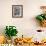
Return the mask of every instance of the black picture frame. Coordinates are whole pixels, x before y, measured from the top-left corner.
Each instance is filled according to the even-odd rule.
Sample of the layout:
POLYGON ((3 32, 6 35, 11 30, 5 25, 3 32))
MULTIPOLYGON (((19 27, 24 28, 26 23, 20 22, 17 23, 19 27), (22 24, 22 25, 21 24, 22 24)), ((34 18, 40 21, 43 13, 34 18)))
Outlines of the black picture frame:
POLYGON ((23 16, 23 5, 12 5, 12 18, 22 18, 23 16))

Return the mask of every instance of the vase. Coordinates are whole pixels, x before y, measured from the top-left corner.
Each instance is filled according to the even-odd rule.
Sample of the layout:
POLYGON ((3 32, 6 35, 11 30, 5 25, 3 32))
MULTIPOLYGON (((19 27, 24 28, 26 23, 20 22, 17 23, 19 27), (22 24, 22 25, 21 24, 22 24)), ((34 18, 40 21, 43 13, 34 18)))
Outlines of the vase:
POLYGON ((12 39, 12 44, 16 43, 13 41, 18 37, 16 36, 12 36, 11 41, 12 39))
POLYGON ((7 43, 10 44, 11 44, 12 40, 11 42, 11 39, 7 39, 7 43))

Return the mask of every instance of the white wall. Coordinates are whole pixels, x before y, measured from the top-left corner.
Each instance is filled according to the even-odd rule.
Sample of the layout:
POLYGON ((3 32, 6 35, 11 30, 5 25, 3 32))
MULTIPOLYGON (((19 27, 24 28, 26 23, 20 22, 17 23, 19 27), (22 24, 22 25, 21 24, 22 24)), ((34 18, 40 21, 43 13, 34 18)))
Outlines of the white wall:
MULTIPOLYGON (((0 0, 0 32, 1 34, 4 33, 4 29, 6 25, 15 25, 17 28, 19 32, 18 34, 20 36, 22 34, 26 36, 27 35, 27 36, 31 36, 32 31, 33 33, 36 33, 36 29, 40 29, 41 27, 39 27, 38 23, 36 22, 35 17, 37 14, 40 14, 42 12, 40 11, 40 6, 42 6, 42 5, 46 5, 46 0, 0 0), (12 18, 12 5, 23 5, 23 18, 12 18), (1 32, 2 32, 2 33, 1 32)), ((43 28, 44 29, 44 28, 43 28)), ((45 29, 46 30, 46 29, 45 29)))

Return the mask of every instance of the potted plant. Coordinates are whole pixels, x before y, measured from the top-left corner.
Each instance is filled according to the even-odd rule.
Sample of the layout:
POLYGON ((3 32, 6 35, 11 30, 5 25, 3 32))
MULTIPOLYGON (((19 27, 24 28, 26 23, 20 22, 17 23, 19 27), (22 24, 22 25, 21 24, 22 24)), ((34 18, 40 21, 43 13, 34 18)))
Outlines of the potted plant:
POLYGON ((36 19, 39 20, 40 23, 42 27, 46 27, 46 6, 42 6, 40 7, 42 10, 42 14, 36 16, 36 19))
POLYGON ((5 33, 8 38, 8 39, 10 39, 8 40, 9 43, 11 41, 12 36, 17 36, 18 31, 17 30, 15 26, 6 26, 5 33), (10 41, 9 40, 10 40, 10 41))
POLYGON ((46 27, 46 14, 43 14, 39 15, 35 18, 38 20, 39 20, 39 21, 41 25, 41 26, 46 27))

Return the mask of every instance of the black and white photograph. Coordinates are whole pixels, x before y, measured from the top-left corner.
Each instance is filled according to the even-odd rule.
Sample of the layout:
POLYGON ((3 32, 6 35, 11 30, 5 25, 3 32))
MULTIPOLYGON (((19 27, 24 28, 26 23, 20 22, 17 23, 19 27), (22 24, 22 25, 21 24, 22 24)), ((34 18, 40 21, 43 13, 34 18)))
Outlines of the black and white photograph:
POLYGON ((12 5, 12 18, 22 18, 23 16, 23 5, 12 5))

